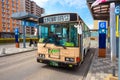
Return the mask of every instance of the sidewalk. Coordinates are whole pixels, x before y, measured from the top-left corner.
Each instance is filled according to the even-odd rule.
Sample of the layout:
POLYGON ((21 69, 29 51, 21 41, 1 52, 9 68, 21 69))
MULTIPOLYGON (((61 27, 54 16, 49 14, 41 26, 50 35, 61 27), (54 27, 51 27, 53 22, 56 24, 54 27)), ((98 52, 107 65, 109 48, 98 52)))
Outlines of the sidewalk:
MULTIPOLYGON (((98 48, 96 47, 96 51, 92 61, 92 63, 90 67, 89 71, 85 80, 105 80, 105 78, 106 78, 111 74, 112 74, 111 58, 110 50, 108 48, 106 54, 106 58, 102 58, 98 57, 98 48)), ((118 58, 116 61, 116 67, 115 65, 116 71, 116 76, 118 76, 118 58)), ((113 80, 117 80, 115 79, 110 79, 113 80)), ((91 47, 95 47, 96 46, 93 46, 91 47)))
POLYGON ((21 43, 20 42, 20 47, 18 48, 15 47, 15 44, 1 45, 0 46, 0 57, 11 55, 17 54, 21 53, 26 52, 37 50, 37 47, 34 47, 33 44, 30 48, 29 45, 28 47, 29 43, 26 43, 26 48, 23 48, 23 44, 21 43), (3 54, 3 50, 5 53, 6 54, 3 54))

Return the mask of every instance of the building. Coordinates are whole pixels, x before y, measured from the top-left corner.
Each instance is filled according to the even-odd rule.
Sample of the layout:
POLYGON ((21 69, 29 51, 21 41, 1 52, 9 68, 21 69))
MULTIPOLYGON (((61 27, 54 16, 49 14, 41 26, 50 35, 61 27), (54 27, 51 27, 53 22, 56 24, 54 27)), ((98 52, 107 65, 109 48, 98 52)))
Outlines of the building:
MULTIPOLYGON (((39 16, 41 16, 42 13, 44 13, 44 9, 38 6, 34 1, 26 0, 1 0, 0 3, 0 8, 1 6, 0 11, 0 38, 13 38, 14 36, 14 30, 15 28, 19 28, 19 32, 22 33, 22 28, 21 21, 19 20, 15 20, 11 18, 12 14, 18 12, 26 12, 39 16)), ((32 34, 33 36, 34 32, 34 28, 32 27, 26 27, 26 33, 28 34, 32 34)))
MULTIPOLYGON (((44 9, 38 6, 34 1, 28 0, 21 0, 21 11, 31 13, 29 14, 33 14, 37 16, 42 16, 40 15, 44 13, 44 9)), ((29 35, 33 35, 35 31, 35 28, 33 27, 27 26, 26 29, 26 34, 29 35)))
POLYGON ((18 20, 13 20, 11 17, 12 13, 17 12, 21 11, 20 10, 20 0, 1 0, 0 3, 0 8, 1 6, 0 11, 0 38, 10 38, 14 37, 14 30, 16 27, 19 28, 21 34, 22 31, 21 26, 20 24, 22 23, 18 20))
POLYGON ((44 13, 44 8, 39 7, 34 1, 28 0, 22 0, 20 1, 21 5, 20 3, 21 7, 21 9, 19 10, 23 11, 33 14, 37 16, 42 16, 40 15, 44 13))

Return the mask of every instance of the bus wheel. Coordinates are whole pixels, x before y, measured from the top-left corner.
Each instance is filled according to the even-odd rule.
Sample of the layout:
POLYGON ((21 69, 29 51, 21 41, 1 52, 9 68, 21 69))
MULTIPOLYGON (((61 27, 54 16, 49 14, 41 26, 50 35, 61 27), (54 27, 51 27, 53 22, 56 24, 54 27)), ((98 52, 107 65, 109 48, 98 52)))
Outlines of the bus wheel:
POLYGON ((84 55, 83 53, 84 57, 84 59, 86 55, 85 54, 85 48, 84 51, 84 55))
POLYGON ((78 69, 79 68, 81 63, 79 63, 75 66, 73 67, 76 69, 78 69))

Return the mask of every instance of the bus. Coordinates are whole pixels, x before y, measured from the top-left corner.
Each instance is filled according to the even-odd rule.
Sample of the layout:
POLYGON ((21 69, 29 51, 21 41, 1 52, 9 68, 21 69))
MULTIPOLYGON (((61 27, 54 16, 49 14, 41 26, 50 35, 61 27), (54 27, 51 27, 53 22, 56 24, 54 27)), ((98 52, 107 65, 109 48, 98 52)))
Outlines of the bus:
POLYGON ((59 66, 70 67, 79 66, 84 60, 86 54, 90 46, 90 31, 88 27, 83 21, 77 13, 59 13, 57 14, 53 14, 40 17, 38 22, 40 26, 39 27, 39 32, 40 36, 38 44, 37 58, 37 62, 48 64, 52 66, 59 66))

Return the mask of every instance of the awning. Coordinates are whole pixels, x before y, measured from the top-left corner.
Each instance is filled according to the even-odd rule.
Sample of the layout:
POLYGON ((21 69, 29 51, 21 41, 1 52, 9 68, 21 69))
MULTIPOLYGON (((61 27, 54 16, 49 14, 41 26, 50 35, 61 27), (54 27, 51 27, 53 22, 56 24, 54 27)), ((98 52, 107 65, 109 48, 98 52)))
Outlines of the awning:
POLYGON ((120 4, 120 1, 116 0, 112 0, 104 3, 101 3, 95 6, 91 7, 92 3, 96 1, 97 0, 87 0, 88 6, 89 7, 94 20, 109 20, 109 17, 110 13, 109 15, 110 11, 109 8, 110 10, 110 3, 113 2, 117 2, 118 3, 119 2, 120 4))
POLYGON ((39 17, 35 15, 25 12, 16 12, 18 13, 13 13, 12 15, 12 19, 20 20, 24 20, 37 22, 39 17))

